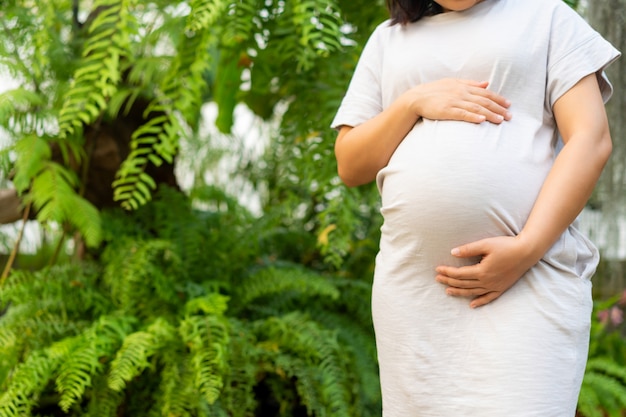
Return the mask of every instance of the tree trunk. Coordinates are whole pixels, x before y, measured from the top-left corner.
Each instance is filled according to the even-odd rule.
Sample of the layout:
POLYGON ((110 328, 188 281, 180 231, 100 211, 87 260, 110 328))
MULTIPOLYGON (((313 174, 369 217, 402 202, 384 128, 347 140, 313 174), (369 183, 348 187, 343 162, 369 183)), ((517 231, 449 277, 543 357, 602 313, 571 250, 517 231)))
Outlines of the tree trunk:
POLYGON ((0 189, 0 225, 3 224, 13 223, 22 218, 21 200, 18 196, 16 190, 12 189, 0 189))
MULTIPOLYGON (((606 72, 614 87, 615 92, 607 106, 613 144, 613 154, 598 185, 598 198, 602 212, 602 218, 607 231, 605 253, 608 263, 607 273, 598 277, 597 283, 602 296, 612 295, 626 287, 626 278, 624 268, 624 261, 626 246, 626 118, 626 60, 623 56, 608 68, 606 72)), ((589 0, 586 16, 589 23, 619 50, 626 54, 626 0, 589 0)))

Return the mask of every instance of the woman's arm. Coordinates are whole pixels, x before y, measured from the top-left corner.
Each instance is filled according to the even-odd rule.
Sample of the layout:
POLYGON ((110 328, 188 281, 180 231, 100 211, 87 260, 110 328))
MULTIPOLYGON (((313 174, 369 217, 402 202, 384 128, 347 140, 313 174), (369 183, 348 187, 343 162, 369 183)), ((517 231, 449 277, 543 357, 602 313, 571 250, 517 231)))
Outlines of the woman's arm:
POLYGON ((453 255, 460 257, 483 256, 479 264, 458 268, 443 266, 437 268, 437 281, 447 285, 448 294, 456 296, 474 296, 471 307, 477 307, 491 302, 509 288, 530 268, 539 261, 583 209, 610 155, 612 147, 606 114, 596 76, 592 74, 584 78, 557 100, 553 107, 554 115, 565 145, 556 159, 554 165, 544 183, 527 221, 521 232, 516 237, 500 237, 485 239, 453 249, 453 255))
POLYGON ((347 186, 357 186, 373 181, 378 171, 386 166, 393 152, 419 119, 424 118, 440 120, 457 120, 478 123, 486 121, 499 124, 504 120, 512 118, 507 109, 511 104, 505 98, 487 89, 488 83, 453 79, 445 79, 431 83, 416 86, 402 95, 389 107, 371 120, 355 127, 345 126, 341 128, 336 141, 335 148, 339 176, 347 186))

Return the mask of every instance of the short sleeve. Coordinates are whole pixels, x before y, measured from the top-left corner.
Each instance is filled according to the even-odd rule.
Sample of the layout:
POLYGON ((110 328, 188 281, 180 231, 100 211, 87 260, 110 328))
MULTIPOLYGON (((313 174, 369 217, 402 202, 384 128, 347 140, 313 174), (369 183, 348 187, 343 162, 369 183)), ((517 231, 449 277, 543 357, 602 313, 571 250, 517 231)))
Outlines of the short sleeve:
POLYGON ((613 92, 612 87, 604 71, 606 67, 620 56, 620 52, 616 49, 588 24, 582 17, 563 2, 557 2, 560 4, 555 8, 552 21, 550 43, 548 55, 547 90, 546 99, 550 109, 559 98, 586 76, 594 73, 598 75, 598 80, 604 102, 608 101, 613 92))
POLYGON ((344 125, 354 127, 374 117, 382 111, 381 73, 383 56, 382 47, 382 28, 389 24, 385 22, 376 28, 365 45, 354 72, 347 91, 336 114, 330 126, 336 129, 344 125))

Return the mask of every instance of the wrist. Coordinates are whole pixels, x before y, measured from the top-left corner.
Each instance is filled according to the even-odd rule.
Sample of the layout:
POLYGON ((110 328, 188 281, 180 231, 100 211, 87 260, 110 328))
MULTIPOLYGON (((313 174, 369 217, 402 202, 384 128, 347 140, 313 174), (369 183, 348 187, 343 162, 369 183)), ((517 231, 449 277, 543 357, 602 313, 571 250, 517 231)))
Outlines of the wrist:
POLYGON ((540 238, 531 236, 528 232, 522 231, 515 237, 522 253, 523 259, 528 260, 529 265, 531 266, 538 262, 544 255, 548 248, 546 248, 544 242, 540 238))
POLYGON ((403 100, 403 105, 408 114, 415 118, 415 122, 416 121, 422 118, 423 113, 421 95, 418 91, 419 85, 403 93, 400 100, 403 100))

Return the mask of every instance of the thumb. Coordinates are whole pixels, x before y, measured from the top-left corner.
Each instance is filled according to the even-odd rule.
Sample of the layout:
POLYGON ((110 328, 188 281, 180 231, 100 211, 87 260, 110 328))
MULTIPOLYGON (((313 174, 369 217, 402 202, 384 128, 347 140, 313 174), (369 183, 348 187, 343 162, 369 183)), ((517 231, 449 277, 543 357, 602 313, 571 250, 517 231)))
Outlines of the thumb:
POLYGON ((463 258, 474 257, 484 255, 487 253, 486 242, 482 240, 474 242, 468 244, 462 245, 451 250, 451 254, 456 257, 463 258))

